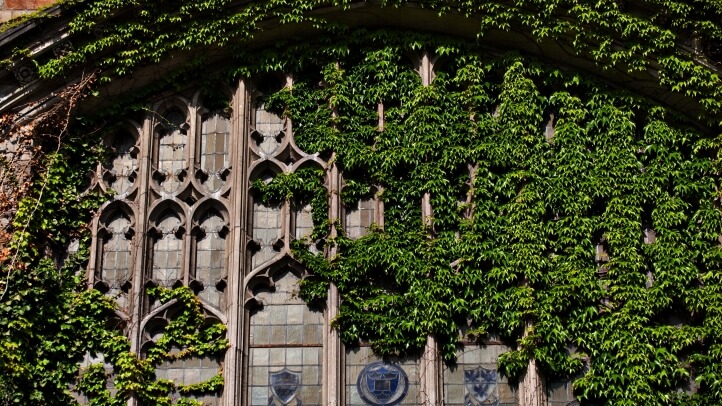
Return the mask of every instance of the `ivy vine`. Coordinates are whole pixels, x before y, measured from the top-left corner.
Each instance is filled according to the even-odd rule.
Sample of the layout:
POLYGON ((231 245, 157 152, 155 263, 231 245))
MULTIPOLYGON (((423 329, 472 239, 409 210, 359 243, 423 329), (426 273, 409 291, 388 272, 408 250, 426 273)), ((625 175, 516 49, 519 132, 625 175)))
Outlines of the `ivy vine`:
MULTIPOLYGON (((294 84, 269 98, 278 101, 277 110, 293 120, 295 141, 305 152, 333 155, 351 187, 343 201, 351 207, 375 185, 383 188, 384 226, 355 241, 342 236, 327 243, 336 246, 336 257, 312 256, 299 244, 295 255, 320 278, 304 281, 301 294, 307 301, 323 300, 329 282, 337 286, 343 302, 335 324, 347 344, 369 341, 380 355, 398 355, 420 352, 430 333, 442 340, 445 358, 453 362, 462 336, 482 338, 492 333, 518 348, 501 356, 500 365, 508 376, 519 376, 533 357, 550 379, 574 379, 577 394, 584 400, 618 404, 716 402, 716 378, 704 377, 716 363, 703 348, 716 345, 716 294, 701 293, 715 289, 702 281, 719 273, 719 236, 722 229, 718 189, 718 137, 695 128, 688 120, 646 99, 609 86, 583 74, 566 72, 515 52, 485 57, 473 44, 425 38, 428 53, 445 55, 432 83, 425 87, 407 56, 419 42, 417 35, 364 33, 340 46, 361 50, 347 55, 289 47, 273 50, 275 59, 306 62, 295 67, 294 84), (431 227, 422 220, 421 200, 429 192, 434 213, 431 227), (384 131, 378 129, 377 103, 384 106, 384 131), (679 391, 691 382, 699 386, 697 393, 679 391), (712 301, 700 307, 700 294, 712 301), (609 260, 598 258, 600 248, 609 260)), ((285 174, 263 187, 288 197, 294 190, 308 195, 308 188, 290 188, 285 174)), ((317 194, 325 193, 324 184, 316 183, 317 194)))

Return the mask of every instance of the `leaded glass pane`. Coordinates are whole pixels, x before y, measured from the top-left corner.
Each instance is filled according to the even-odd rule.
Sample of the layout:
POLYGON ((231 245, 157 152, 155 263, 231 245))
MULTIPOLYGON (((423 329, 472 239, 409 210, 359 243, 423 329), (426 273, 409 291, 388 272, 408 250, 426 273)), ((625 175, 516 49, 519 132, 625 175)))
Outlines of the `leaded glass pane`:
POLYGON ((180 112, 176 110, 172 110, 164 119, 165 132, 161 135, 159 142, 158 161, 158 171, 165 176, 161 183, 162 190, 168 193, 173 193, 177 192, 181 185, 182 181, 180 177, 183 169, 187 168, 186 157, 186 151, 188 140, 188 135, 180 128, 185 122, 185 116, 180 112))
POLYGON ((280 145, 280 139, 279 135, 284 129, 284 124, 283 119, 274 113, 267 111, 263 103, 258 103, 255 112, 255 137, 257 145, 260 151, 267 155, 272 155, 277 152, 280 145))
POLYGON ((223 172, 230 166, 228 160, 228 147, 230 128, 230 120, 219 114, 215 114, 202 121, 201 146, 201 168, 207 176, 203 184, 209 192, 213 193, 221 189, 224 183, 224 176, 223 172))
POLYGON ((108 285, 112 289, 119 289, 125 282, 129 280, 131 264, 131 251, 132 245, 128 235, 129 228, 131 223, 129 219, 123 215, 118 214, 107 224, 106 229, 109 233, 104 242, 103 251, 101 277, 108 285))
POLYGON ((153 246, 153 265, 152 276, 154 280, 164 286, 169 287, 176 281, 182 278, 181 268, 182 240, 176 234, 181 224, 180 218, 174 213, 170 211, 165 211, 157 223, 156 230, 158 234, 153 246))
MULTIPOLYGON (((294 205, 295 227, 295 239, 305 239, 311 236, 313 231, 312 207, 309 203, 301 207, 294 205)), ((311 244, 312 251, 315 252, 315 245, 311 244)))
POLYGON ((510 350, 507 346, 495 344, 482 346, 470 345, 460 350, 457 355, 457 364, 444 367, 444 387, 445 404, 451 406, 484 405, 517 406, 517 394, 509 384, 507 378, 498 373, 498 359, 501 354, 510 350))
POLYGON ((578 406, 579 403, 574 396, 572 384, 571 382, 553 382, 548 385, 548 406, 578 406))
POLYGON ((249 396, 251 405, 281 405, 292 404, 321 405, 322 371, 323 313, 309 308, 298 296, 298 286, 299 278, 289 271, 285 271, 275 277, 275 292, 259 292, 255 298, 263 303, 262 307, 252 314, 250 321, 250 363, 249 396))
POLYGON ((368 234, 368 231, 374 222, 375 216, 375 202, 373 198, 366 198, 359 201, 356 207, 346 208, 345 219, 345 231, 348 238, 356 239, 368 234))
MULTIPOLYGON (((210 357, 191 357, 191 358, 168 360, 157 366, 155 372, 157 380, 171 380, 177 386, 187 386, 202 383, 208 381, 220 373, 220 364, 218 360, 210 357)), ((203 405, 215 405, 219 404, 220 396, 215 394, 207 394, 200 396, 182 396, 184 397, 201 401, 203 405)), ((171 394, 171 398, 176 399, 181 397, 178 392, 171 394)), ((180 352, 176 348, 174 352, 180 352)))
MULTIPOLYGON (((259 246, 259 250, 253 254, 252 261, 252 267, 254 268, 272 259, 277 253, 273 247, 282 236, 282 210, 280 205, 266 205, 258 201, 253 201, 252 226, 252 238, 259 246)), ((268 182, 274 177, 271 173, 266 172, 260 178, 268 182)))
POLYGON ((113 175, 109 187, 119 195, 123 195, 127 193, 133 185, 134 179, 134 173, 137 168, 137 160, 133 157, 131 153, 135 145, 135 139, 127 134, 123 134, 116 137, 113 142, 112 146, 113 152, 109 172, 113 175))
POLYGON ((225 224, 223 219, 217 211, 210 211, 202 218, 200 226, 204 233, 198 239, 196 243, 196 263, 195 278, 203 284, 203 290, 198 295, 213 306, 220 307, 222 298, 222 292, 218 291, 216 287, 217 282, 223 278, 223 274, 225 259, 225 238, 223 232, 225 224))
MULTIPOLYGON (((79 374, 77 378, 79 382, 89 367, 99 364, 102 364, 105 375, 105 380, 104 389, 108 390, 111 397, 116 396, 117 392, 115 385, 115 375, 113 365, 105 361, 104 354, 100 353, 93 355, 90 353, 86 353, 79 365, 79 374)), ((90 404, 91 398, 85 394, 78 391, 76 385, 72 384, 69 388, 72 396, 79 404, 84 405, 90 404)))
POLYGON ((132 240, 129 233, 131 223, 129 218, 122 214, 118 213, 110 220, 106 226, 107 233, 103 243, 101 260, 100 279, 107 284, 108 291, 105 293, 113 298, 117 301, 119 309, 126 311, 129 306, 126 293, 123 289, 125 284, 130 280, 132 265, 132 240))

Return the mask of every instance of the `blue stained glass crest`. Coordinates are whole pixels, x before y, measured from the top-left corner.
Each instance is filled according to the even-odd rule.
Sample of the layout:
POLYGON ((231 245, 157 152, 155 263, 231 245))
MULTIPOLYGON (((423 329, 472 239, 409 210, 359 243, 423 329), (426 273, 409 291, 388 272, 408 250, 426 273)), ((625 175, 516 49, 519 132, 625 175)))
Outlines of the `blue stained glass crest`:
POLYGON ((465 387, 466 391, 465 400, 465 406, 490 405, 495 406, 499 404, 498 395, 497 371, 486 369, 482 367, 475 368, 464 371, 465 387))
POLYGON ((403 400, 407 393, 408 389, 408 378, 404 370, 398 366, 381 362, 375 362, 366 366, 359 375, 357 382, 357 389, 362 400, 367 404, 376 406, 387 405, 397 405, 403 400))
MULTIPOLYGON (((274 398, 283 405, 288 405, 293 400, 297 393, 301 382, 301 373, 291 371, 286 368, 278 372, 269 373, 269 378, 271 390, 274 398)), ((296 404, 301 404, 299 400, 296 404)))

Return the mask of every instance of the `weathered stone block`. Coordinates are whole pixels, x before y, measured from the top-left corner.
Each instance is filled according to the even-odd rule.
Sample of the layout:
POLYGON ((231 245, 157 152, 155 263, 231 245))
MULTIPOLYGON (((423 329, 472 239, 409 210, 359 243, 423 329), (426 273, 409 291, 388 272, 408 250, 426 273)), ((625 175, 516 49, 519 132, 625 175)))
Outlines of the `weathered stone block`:
POLYGON ((25 10, 32 10, 47 6, 55 2, 57 0, 4 0, 4 9, 25 10))

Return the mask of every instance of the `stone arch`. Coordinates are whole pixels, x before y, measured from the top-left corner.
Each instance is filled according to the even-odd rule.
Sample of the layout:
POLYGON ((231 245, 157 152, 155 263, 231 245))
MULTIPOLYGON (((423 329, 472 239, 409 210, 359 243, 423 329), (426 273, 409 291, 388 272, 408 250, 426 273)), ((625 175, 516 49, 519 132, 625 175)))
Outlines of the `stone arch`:
POLYGON ((254 405, 258 402, 254 395, 260 393, 267 398, 266 402, 274 401, 283 404, 285 399, 274 388, 278 379, 286 378, 294 380, 298 386, 295 398, 301 404, 321 404, 322 393, 323 335, 324 311, 312 309, 297 296, 297 286, 303 272, 288 266, 273 266, 264 276, 258 275, 252 277, 249 286, 254 286, 248 291, 253 295, 251 301, 247 302, 249 314, 248 347, 247 369, 250 376, 247 393, 249 397, 254 396, 254 405))
MULTIPOLYGON (((252 269, 280 257, 288 248, 286 243, 288 220, 288 208, 285 202, 263 203, 255 191, 251 191, 248 195, 249 202, 248 207, 248 226, 250 233, 250 238, 247 248, 250 255, 248 259, 250 269, 252 269)), ((269 161, 265 161, 255 166, 250 170, 250 182, 260 178, 265 182, 270 182, 278 173, 283 173, 279 166, 269 161)))
MULTIPOLYGON (((299 240, 309 239, 312 235, 314 227, 313 216, 313 209, 310 201, 299 201, 299 199, 292 199, 290 209, 291 213, 290 220, 291 220, 290 229, 291 238, 299 240)), ((329 180, 325 165, 317 156, 306 156, 294 165, 291 171, 294 172, 306 168, 310 169, 315 168, 324 172, 324 185, 328 193, 329 180)), ((318 253, 315 242, 311 241, 309 247, 312 252, 318 253)))
POLYGON ((184 190, 190 181, 188 171, 192 156, 191 138, 195 135, 191 132, 193 116, 189 106, 180 102, 180 98, 172 98, 160 103, 158 107, 163 108, 159 116, 154 117, 152 140, 153 144, 151 161, 154 169, 151 175, 160 194, 176 195, 184 190))
POLYGON ((220 202, 207 199, 194 213, 191 244, 191 263, 189 273, 189 285, 204 303, 217 309, 225 308, 225 290, 228 278, 228 249, 229 243, 226 238, 229 232, 228 223, 228 213, 220 202))
POLYGON ((274 73, 268 73, 252 80, 251 100, 250 131, 251 140, 250 145, 253 152, 262 158, 274 157, 282 150, 282 146, 287 138, 286 129, 286 119, 283 117, 268 110, 265 104, 265 99, 266 93, 283 88, 285 85, 286 78, 282 74, 274 73))
MULTIPOLYGON (((199 89, 193 96, 193 104, 197 106, 195 122, 194 152, 193 156, 195 169, 192 179, 198 190, 213 194, 228 189, 227 178, 231 172, 231 164, 230 159, 234 133, 233 129, 232 112, 229 107, 222 109, 215 107, 212 111, 204 103, 204 96, 199 89)), ((233 101, 233 95, 227 86, 221 86, 219 91, 229 101, 233 101)))
POLYGON ((146 282, 152 285, 159 285, 167 287, 176 287, 182 285, 185 279, 185 273, 183 255, 185 255, 184 244, 184 237, 187 228, 184 214, 177 205, 171 202, 165 201, 151 212, 148 234, 149 239, 148 266, 146 273, 146 282))
POLYGON ((139 143, 140 138, 137 124, 126 121, 121 124, 119 129, 105 136, 104 144, 110 148, 111 152, 111 158, 109 162, 104 162, 101 176, 103 181, 101 183, 103 190, 107 190, 111 189, 115 191, 118 198, 131 197, 130 195, 137 189, 137 182, 139 165, 138 154, 140 152, 139 143))
POLYGON ((129 313, 131 307, 130 298, 130 290, 134 282, 133 271, 136 262, 135 243, 138 239, 134 238, 136 228, 135 221, 136 217, 132 208, 127 204, 121 201, 114 201, 104 207, 99 218, 93 279, 93 287, 116 300, 118 306, 118 310, 125 314, 129 313))

